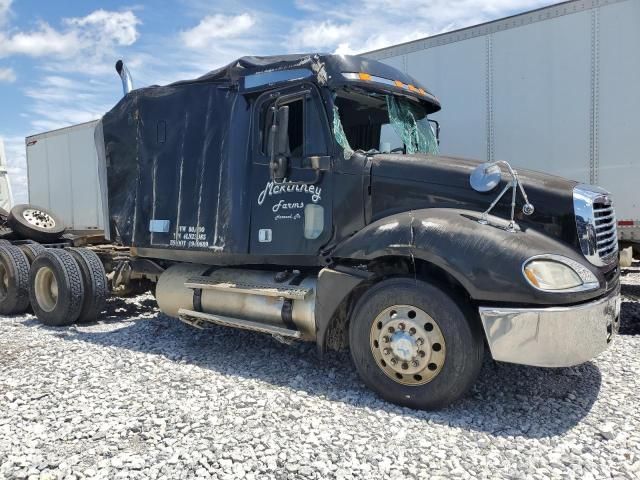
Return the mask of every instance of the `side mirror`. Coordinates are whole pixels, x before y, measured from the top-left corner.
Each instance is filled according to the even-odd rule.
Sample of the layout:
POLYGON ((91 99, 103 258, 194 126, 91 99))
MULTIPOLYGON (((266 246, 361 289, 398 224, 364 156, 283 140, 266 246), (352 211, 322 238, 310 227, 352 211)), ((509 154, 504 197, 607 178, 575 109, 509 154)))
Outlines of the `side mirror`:
POLYGON ((289 106, 280 106, 274 116, 274 120, 271 126, 270 133, 271 154, 270 167, 272 179, 277 182, 282 182, 286 176, 288 168, 288 160, 287 156, 289 140, 288 135, 289 106))
POLYGON ((438 145, 440 144, 440 125, 438 121, 432 119, 428 119, 428 120, 431 125, 432 131, 434 132, 438 145))

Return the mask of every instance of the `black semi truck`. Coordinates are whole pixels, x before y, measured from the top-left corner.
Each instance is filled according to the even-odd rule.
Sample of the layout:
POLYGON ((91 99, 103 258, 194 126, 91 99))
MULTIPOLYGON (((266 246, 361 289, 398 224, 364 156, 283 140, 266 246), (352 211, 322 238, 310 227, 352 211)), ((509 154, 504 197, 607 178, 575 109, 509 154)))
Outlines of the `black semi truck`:
POLYGON ((533 171, 514 171, 507 162, 486 163, 438 155, 439 125, 428 117, 442 107, 436 97, 411 77, 387 65, 358 56, 309 54, 272 57, 245 57, 197 79, 133 90, 125 66, 116 64, 126 89, 124 98, 104 116, 96 131, 109 239, 131 249, 131 270, 154 281, 158 305, 164 313, 200 329, 212 324, 264 332, 284 341, 299 340, 316 342, 319 350, 349 347, 357 371, 368 386, 392 402, 416 408, 438 408, 460 398, 476 380, 487 347, 494 360, 546 367, 570 366, 585 362, 602 352, 616 335, 620 308, 616 227, 611 197, 601 189, 533 171))

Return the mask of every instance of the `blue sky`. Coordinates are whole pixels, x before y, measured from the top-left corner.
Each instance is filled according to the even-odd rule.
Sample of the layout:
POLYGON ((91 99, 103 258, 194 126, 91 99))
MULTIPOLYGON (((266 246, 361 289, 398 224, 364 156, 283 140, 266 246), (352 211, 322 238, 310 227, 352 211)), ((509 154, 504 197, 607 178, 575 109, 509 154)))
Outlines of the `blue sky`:
POLYGON ((0 138, 4 138, 15 200, 19 202, 26 201, 26 170, 24 147, 25 136, 98 118, 121 97, 121 87, 113 65, 118 58, 125 58, 134 79, 134 87, 166 83, 203 74, 240 56, 311 51, 358 53, 479 23, 554 3, 547 0, 397 0, 347 0, 340 2, 321 0, 264 1, 244 0, 185 0, 144 2, 75 0, 57 1, 37 0, 0 0, 0 138))

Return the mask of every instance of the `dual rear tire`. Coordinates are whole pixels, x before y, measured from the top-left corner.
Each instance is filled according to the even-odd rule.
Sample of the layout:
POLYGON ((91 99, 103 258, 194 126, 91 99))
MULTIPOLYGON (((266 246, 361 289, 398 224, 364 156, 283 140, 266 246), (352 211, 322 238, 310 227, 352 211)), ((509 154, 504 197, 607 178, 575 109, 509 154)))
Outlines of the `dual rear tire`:
POLYGON ((0 314, 11 315, 24 313, 31 307, 37 318, 46 325, 53 326, 69 325, 75 322, 95 322, 104 307, 108 293, 107 281, 104 268, 98 256, 87 248, 48 249, 41 245, 33 243, 19 246, 0 244, 0 314))
POLYGON ((0 247, 0 314, 9 315, 25 313, 29 306, 29 261, 21 249, 15 246, 3 244, 0 247))
POLYGON ((29 297, 34 313, 45 325, 54 326, 70 325, 78 319, 82 308, 85 293, 81 270, 78 264, 69 252, 59 249, 47 249, 36 257, 31 267, 29 278, 29 297))
POLYGON ((30 265, 31 265, 37 256, 39 254, 46 250, 44 246, 38 243, 29 243, 18 246, 23 251, 26 256, 28 260, 30 265))
POLYGON ((29 299, 34 312, 40 321, 49 326, 60 326, 69 325, 76 322, 83 323, 96 321, 104 306, 107 294, 107 282, 103 266, 96 254, 88 249, 81 248, 47 249, 36 256, 31 266, 29 277, 29 299))
POLYGON ((98 256, 91 250, 84 248, 76 248, 72 247, 67 250, 75 260, 80 268, 82 276, 84 292, 85 292, 81 310, 77 322, 82 323, 95 322, 105 306, 107 296, 109 292, 104 267, 98 256))

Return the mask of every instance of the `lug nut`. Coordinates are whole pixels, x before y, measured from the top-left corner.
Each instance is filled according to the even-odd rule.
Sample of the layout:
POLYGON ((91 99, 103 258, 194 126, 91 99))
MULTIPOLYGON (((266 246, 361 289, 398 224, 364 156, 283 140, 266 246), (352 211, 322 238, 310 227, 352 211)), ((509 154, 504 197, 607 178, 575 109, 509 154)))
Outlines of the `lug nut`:
POLYGON ((408 363, 404 362, 401 367, 404 370, 408 369, 408 363))
POLYGON ((417 360, 413 360, 412 363, 412 367, 416 368, 417 367, 419 366, 419 362, 417 360))
POLYGON ((392 326, 388 327, 388 332, 390 333, 394 333, 395 330, 394 327, 390 327, 392 326))
POLYGON ((417 340, 416 338, 416 344, 420 346, 424 344, 424 340, 422 338, 418 338, 417 340))
POLYGON ((416 331, 416 329, 412 327, 412 328, 409 329, 410 336, 411 335, 415 335, 416 331))
POLYGON ((388 336, 384 336, 383 338, 383 342, 385 343, 389 343, 390 341, 390 337, 388 336))
POLYGON ((390 355, 391 353, 391 349, 389 348, 384 348, 383 353, 386 355, 390 355))
POLYGON ((418 350, 418 355, 422 358, 424 358, 426 354, 425 353, 424 351, 420 350, 419 352, 418 350))
POLYGON ((404 330, 405 329, 405 325, 404 323, 400 323, 398 326, 398 327, 400 330, 404 330))
POLYGON ((390 361, 390 362, 392 365, 396 365, 397 364, 397 360, 394 358, 393 357, 390 361))

